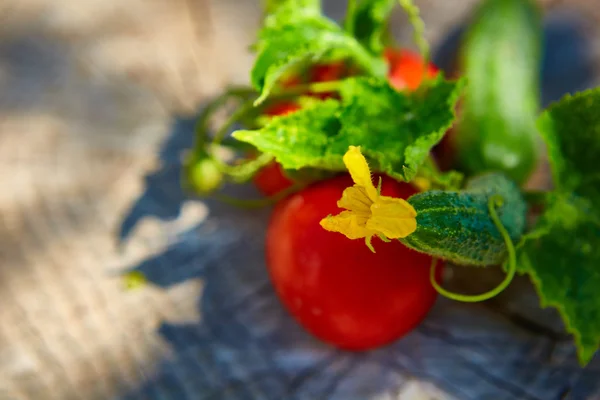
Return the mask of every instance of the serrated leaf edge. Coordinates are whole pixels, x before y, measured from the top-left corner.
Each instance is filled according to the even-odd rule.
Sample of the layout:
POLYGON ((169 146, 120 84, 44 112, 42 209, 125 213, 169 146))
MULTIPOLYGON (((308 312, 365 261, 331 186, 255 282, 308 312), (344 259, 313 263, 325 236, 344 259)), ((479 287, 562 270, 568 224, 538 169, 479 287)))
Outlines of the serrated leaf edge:
MULTIPOLYGON (((574 326, 564 306, 558 301, 548 299, 542 292, 543 285, 539 277, 531 266, 531 262, 528 256, 526 256, 527 262, 527 266, 524 271, 520 269, 519 274, 520 275, 527 273, 530 277, 540 300, 540 306, 543 308, 552 307, 556 309, 564 323, 566 331, 572 335, 575 341, 578 360, 581 366, 585 367, 592 359, 597 351, 597 347, 592 351, 587 350, 587 346, 584 347, 582 341, 582 337, 578 330, 574 328, 574 326)), ((519 261, 523 260, 523 257, 519 257, 519 261)))

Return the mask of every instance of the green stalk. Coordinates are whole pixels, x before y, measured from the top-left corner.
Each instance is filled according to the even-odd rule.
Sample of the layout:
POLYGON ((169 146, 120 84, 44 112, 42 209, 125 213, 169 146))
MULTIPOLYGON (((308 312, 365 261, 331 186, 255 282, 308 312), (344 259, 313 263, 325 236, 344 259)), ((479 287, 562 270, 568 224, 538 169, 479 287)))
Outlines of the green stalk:
POLYGON ((355 13, 357 8, 357 0, 348 0, 347 2, 347 6, 346 17, 344 23, 344 27, 346 31, 347 32, 351 35, 354 35, 354 18, 348 18, 354 16, 355 13))
MULTIPOLYGON (((423 66, 425 73, 430 59, 430 47, 425 37, 425 25, 423 20, 420 15, 420 9, 414 4, 413 0, 398 0, 401 6, 407 14, 412 25, 414 33, 413 36, 415 42, 418 47, 424 61, 423 66)), ((423 75, 428 79, 426 73, 423 75)))

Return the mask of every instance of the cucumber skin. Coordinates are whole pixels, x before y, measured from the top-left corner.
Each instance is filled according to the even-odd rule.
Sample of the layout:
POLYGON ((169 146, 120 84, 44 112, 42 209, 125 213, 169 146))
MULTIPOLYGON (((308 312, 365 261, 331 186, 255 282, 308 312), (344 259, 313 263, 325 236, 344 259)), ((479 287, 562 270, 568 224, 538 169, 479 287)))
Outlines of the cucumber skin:
POLYGON ((417 230, 405 238, 399 240, 407 247, 460 265, 481 266, 501 264, 507 258, 507 249, 503 238, 494 223, 489 212, 489 198, 498 193, 504 200, 503 205, 496 208, 499 217, 514 243, 518 242, 525 230, 527 205, 517 185, 501 174, 489 173, 471 179, 463 191, 445 191, 435 190, 420 193, 412 196, 407 200, 417 211, 417 230))
POLYGON ((536 123, 540 108, 539 79, 542 57, 542 21, 540 9, 535 0, 483 0, 475 13, 475 18, 465 37, 465 43, 461 52, 461 63, 464 75, 468 80, 464 95, 462 120, 456 135, 457 160, 465 171, 474 174, 492 171, 502 171, 519 183, 524 183, 536 167, 539 157, 539 138, 536 123))

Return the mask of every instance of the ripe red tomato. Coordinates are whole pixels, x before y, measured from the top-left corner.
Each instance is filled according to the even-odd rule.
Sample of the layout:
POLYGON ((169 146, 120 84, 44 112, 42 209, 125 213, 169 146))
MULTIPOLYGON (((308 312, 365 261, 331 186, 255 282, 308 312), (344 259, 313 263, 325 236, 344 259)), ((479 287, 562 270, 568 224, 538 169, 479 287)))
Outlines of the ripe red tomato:
POLYGON ((389 69, 388 76, 392 86, 399 90, 404 89, 415 90, 423 81, 426 69, 428 77, 433 77, 439 72, 438 68, 431 64, 424 68, 423 59, 417 54, 405 49, 395 49, 389 48, 385 50, 384 55, 389 64, 389 69))
MULTIPOLYGON (((322 340, 343 349, 354 350, 365 350, 384 345, 406 334, 422 321, 434 303, 437 295, 429 280, 430 257, 409 249, 396 240, 386 244, 374 237, 373 244, 377 253, 372 253, 362 240, 351 240, 338 233, 326 231, 318 224, 323 217, 341 212, 336 203, 341 197, 343 190, 354 183, 347 174, 314 184, 278 203, 272 215, 268 230, 266 247, 267 263, 271 279, 282 302, 297 321, 308 331, 322 340)), ((397 182, 387 177, 383 177, 382 194, 406 198, 416 192, 411 185, 397 182)))

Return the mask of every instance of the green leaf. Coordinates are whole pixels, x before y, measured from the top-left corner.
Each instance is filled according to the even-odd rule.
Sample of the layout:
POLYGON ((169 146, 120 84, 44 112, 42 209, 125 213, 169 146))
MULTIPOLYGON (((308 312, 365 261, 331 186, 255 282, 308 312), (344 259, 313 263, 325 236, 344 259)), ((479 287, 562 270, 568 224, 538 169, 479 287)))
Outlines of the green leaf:
POLYGON ((439 77, 419 91, 411 93, 395 91, 388 82, 371 78, 356 78, 347 80, 341 91, 344 104, 344 109, 340 117, 342 128, 342 133, 331 141, 331 151, 342 153, 346 151, 349 145, 361 145, 363 154, 371 161, 372 168, 404 181, 412 181, 418 168, 429 155, 431 148, 439 143, 455 119, 455 106, 463 86, 462 81, 454 82, 439 77))
POLYGON ((556 307, 564 320, 567 328, 574 336, 579 352, 579 359, 582 364, 589 362, 600 344, 600 218, 600 165, 597 160, 600 149, 600 88, 565 97, 550 107, 539 117, 538 126, 548 148, 550 162, 555 183, 555 192, 547 196, 546 209, 533 230, 526 235, 519 246, 519 271, 530 275, 537 288, 543 305, 556 307))
POLYGON ((529 274, 538 291, 542 306, 552 306, 557 308, 565 323, 567 330, 574 335, 580 362, 583 366, 590 361, 600 344, 600 222, 592 217, 592 203, 587 199, 563 195, 556 195, 538 222, 535 230, 524 239, 519 250, 519 272, 529 274))
POLYGON ((422 178, 426 181, 426 186, 422 187, 421 190, 439 189, 440 190, 458 190, 462 188, 465 175, 458 171, 452 170, 445 172, 440 171, 435 161, 432 157, 429 157, 421 166, 415 179, 422 178))
POLYGON ((313 63, 320 59, 333 55, 339 58, 346 58, 351 59, 360 67, 372 75, 384 77, 387 69, 385 62, 377 57, 373 56, 353 37, 341 29, 336 23, 321 15, 318 9, 298 7, 291 4, 279 8, 277 12, 266 18, 264 26, 259 33, 259 40, 255 47, 258 53, 251 74, 251 81, 253 85, 261 94, 255 104, 259 104, 265 100, 280 78, 288 71, 304 62, 313 63))
POLYGON ((562 192, 574 192, 581 196, 588 198, 596 207, 596 212, 600 212, 600 163, 598 158, 600 154, 600 88, 595 88, 572 96, 568 95, 548 108, 539 119, 538 124, 540 131, 547 145, 556 189, 562 192))
POLYGON ((398 0, 358 0, 358 3, 353 8, 349 9, 346 18, 346 26, 350 33, 364 46, 372 53, 378 55, 383 51, 384 47, 383 38, 387 29, 388 20, 395 5, 398 0))
POLYGON ((328 154, 330 139, 339 133, 340 127, 338 116, 342 106, 338 101, 330 99, 325 101, 311 104, 305 108, 291 114, 272 118, 268 124, 259 130, 240 130, 233 133, 233 137, 241 141, 250 143, 263 152, 274 155, 277 161, 286 169, 298 169, 308 167, 319 168, 327 170, 344 170, 342 154, 328 154))
POLYGON ((454 107, 462 86, 461 82, 451 82, 438 78, 420 91, 412 93, 395 91, 386 80, 365 77, 348 79, 341 84, 342 103, 332 99, 314 104, 295 113, 272 119, 270 123, 260 130, 234 132, 234 138, 252 144, 262 151, 273 155, 285 169, 312 167, 330 170, 345 170, 342 158, 350 145, 360 146, 374 171, 382 172, 401 180, 410 181, 415 175, 418 168, 427 158, 432 147, 439 142, 455 118, 454 107))

